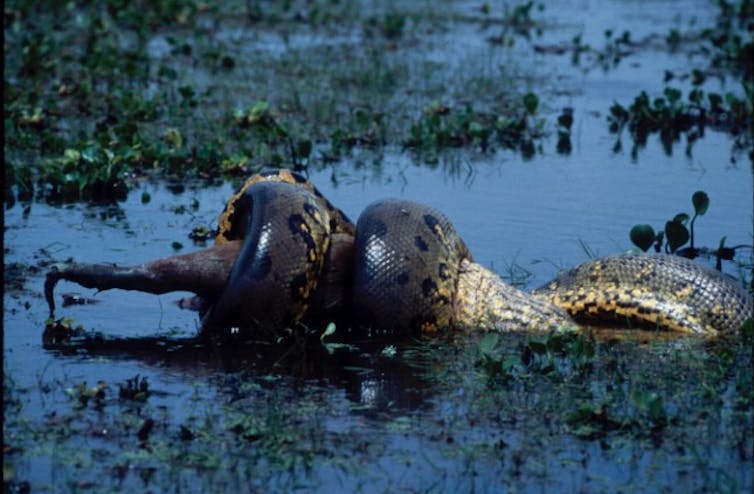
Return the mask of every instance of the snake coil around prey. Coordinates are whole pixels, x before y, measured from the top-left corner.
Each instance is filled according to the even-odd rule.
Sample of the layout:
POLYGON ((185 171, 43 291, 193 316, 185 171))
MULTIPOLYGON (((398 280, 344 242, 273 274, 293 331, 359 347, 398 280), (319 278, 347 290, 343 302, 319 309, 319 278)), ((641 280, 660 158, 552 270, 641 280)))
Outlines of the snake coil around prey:
POLYGON ((630 254, 593 259, 565 272, 529 294, 504 282, 498 275, 477 263, 447 217, 426 205, 404 200, 382 200, 371 204, 360 216, 355 225, 305 178, 288 170, 273 170, 254 175, 231 197, 219 219, 215 246, 197 252, 168 257, 130 268, 109 264, 72 264, 48 273, 45 289, 52 316, 54 309, 53 288, 60 278, 102 290, 113 288, 133 289, 156 293, 187 289, 199 295, 205 304, 201 331, 210 334, 224 334, 230 331, 280 331, 302 323, 315 324, 343 317, 355 327, 417 335, 435 334, 444 331, 543 331, 585 325, 648 329, 705 335, 734 334, 753 313, 752 295, 735 280, 691 260, 672 255, 630 254))

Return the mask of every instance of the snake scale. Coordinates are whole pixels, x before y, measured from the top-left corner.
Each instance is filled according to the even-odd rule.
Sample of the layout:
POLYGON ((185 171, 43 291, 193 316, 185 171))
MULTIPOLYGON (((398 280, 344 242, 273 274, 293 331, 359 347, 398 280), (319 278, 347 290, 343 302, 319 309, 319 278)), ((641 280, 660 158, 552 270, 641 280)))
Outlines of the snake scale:
POLYGON ((734 334, 754 312, 752 296, 733 279, 690 260, 671 255, 631 254, 593 259, 558 275, 555 279, 528 294, 504 282, 497 274, 474 262, 469 250, 447 217, 428 206, 405 200, 383 200, 373 203, 360 215, 356 226, 303 177, 286 169, 265 171, 250 177, 228 202, 219 219, 215 246, 200 252, 166 258, 136 267, 79 264, 48 273, 45 293, 53 313, 52 289, 59 278, 100 289, 117 288, 136 289, 158 293, 174 290, 192 290, 209 303, 202 320, 202 332, 220 335, 243 330, 276 332, 303 323, 328 321, 345 314, 355 326, 402 334, 425 335, 447 330, 545 331, 582 324, 613 327, 650 329, 707 335, 734 334))

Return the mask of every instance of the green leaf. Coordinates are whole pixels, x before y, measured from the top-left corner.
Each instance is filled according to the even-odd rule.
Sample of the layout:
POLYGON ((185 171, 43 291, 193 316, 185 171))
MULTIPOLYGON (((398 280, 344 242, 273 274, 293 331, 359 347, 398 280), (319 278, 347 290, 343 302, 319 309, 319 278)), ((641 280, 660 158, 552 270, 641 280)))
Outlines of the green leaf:
POLYGON ((475 137, 483 137, 486 132, 486 128, 480 123, 476 121, 469 122, 468 132, 470 136, 475 137))
POLYGON ((644 391, 638 391, 633 394, 632 398, 635 405, 639 410, 649 418, 651 423, 656 426, 661 426, 667 422, 667 414, 664 405, 663 397, 654 392, 644 391))
POLYGON ((684 213, 678 213, 672 220, 672 222, 681 224, 683 225, 687 224, 690 218, 688 214, 684 213))
POLYGON ((621 119, 627 119, 629 116, 629 111, 624 107, 615 101, 610 108, 610 112, 612 116, 621 119))
POLYGON ((688 229, 680 222, 672 221, 668 221, 665 226, 665 232, 669 249, 671 253, 675 252, 678 248, 687 243, 690 237, 688 229))
POLYGON ((326 337, 331 335, 335 333, 336 329, 336 326, 334 322, 330 322, 327 326, 325 330, 320 337, 320 340, 323 341, 326 337))
POLYGON ((536 112, 538 105, 538 98, 536 94, 532 93, 527 93, 523 98, 524 106, 528 114, 533 114, 536 112))
POLYGON ((74 163, 78 162, 81 157, 81 153, 75 149, 67 148, 69 149, 65 149, 63 156, 63 163, 67 164, 74 163))
POLYGON ((667 99, 670 103, 674 103, 680 100, 682 95, 681 91, 677 89, 668 87, 664 89, 664 93, 667 99))
POLYGON ((257 120, 267 113, 269 110, 269 103, 264 100, 258 100, 252 106, 248 113, 251 120, 257 120))
POLYGON ((633 243, 643 251, 647 251, 652 245, 655 239, 655 233, 653 228, 647 224, 637 224, 630 230, 630 238, 633 243))
POLYGON ((696 88, 692 90, 691 91, 688 98, 693 103, 697 105, 701 105, 703 100, 704 92, 700 89, 696 88))
POLYGON ((696 214, 700 216, 705 214, 709 206, 710 201, 708 196, 705 192, 700 190, 695 192, 692 196, 692 201, 696 214))
POLYGON ((496 348, 499 340, 499 334, 491 332, 485 335, 479 342, 479 348, 480 352, 484 355, 493 355, 496 348))
POLYGON ((93 147, 86 147, 81 154, 81 158, 88 163, 93 163, 97 161, 97 149, 93 147))
POLYGON ((657 395, 653 394, 648 404, 648 411, 649 415, 653 422, 658 422, 663 421, 666 417, 666 413, 664 407, 663 400, 662 396, 657 395))
POLYGON ((660 252, 661 247, 663 243, 665 235, 664 231, 658 231, 655 240, 655 250, 656 252, 660 252))
POLYGON ((693 69, 692 72, 692 85, 697 86, 699 86, 705 82, 706 78, 706 77, 705 73, 697 69, 693 69))
POLYGON ((708 99, 710 103, 712 112, 713 111, 719 111, 721 110, 722 98, 719 94, 715 93, 712 93, 708 94, 708 99))

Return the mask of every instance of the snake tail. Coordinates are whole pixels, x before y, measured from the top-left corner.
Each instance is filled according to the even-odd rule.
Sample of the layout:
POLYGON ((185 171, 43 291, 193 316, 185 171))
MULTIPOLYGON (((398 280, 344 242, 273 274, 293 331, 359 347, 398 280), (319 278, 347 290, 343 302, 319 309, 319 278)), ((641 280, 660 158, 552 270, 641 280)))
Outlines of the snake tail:
POLYGON ((591 260, 562 273, 550 282, 532 292, 533 297, 550 302, 564 309, 580 323, 602 326, 613 324, 618 326, 706 335, 734 334, 754 312, 754 302, 751 295, 736 280, 697 262, 675 255, 631 254, 612 256, 591 260))
POLYGON ((203 333, 224 336, 242 331, 281 331, 302 323, 328 322, 340 317, 363 328, 391 334, 430 335, 450 328, 471 331, 549 331, 582 325, 612 328, 641 328, 681 334, 734 335, 754 311, 753 295, 733 279, 693 261, 673 255, 634 254, 593 259, 563 273, 529 294, 506 283, 495 273, 474 262, 470 252, 447 217, 429 206, 400 199, 380 200, 369 205, 354 225, 342 211, 334 207, 305 177, 287 170, 270 170, 251 176, 230 199, 220 216, 214 247, 189 254, 171 256, 134 267, 111 264, 71 264, 49 271, 44 287, 51 318, 55 308, 53 292, 59 279, 101 290, 116 288, 154 293, 192 291, 204 300, 203 333))

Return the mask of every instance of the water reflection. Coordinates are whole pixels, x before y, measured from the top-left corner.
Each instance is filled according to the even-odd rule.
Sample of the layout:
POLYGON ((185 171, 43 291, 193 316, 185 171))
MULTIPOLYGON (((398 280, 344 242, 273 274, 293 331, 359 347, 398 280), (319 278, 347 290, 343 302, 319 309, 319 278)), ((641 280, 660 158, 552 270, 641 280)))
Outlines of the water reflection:
POLYGON ((394 413, 399 410, 410 411, 417 410, 426 405, 425 400, 431 393, 431 382, 422 378, 420 373, 403 359, 383 356, 381 352, 387 344, 398 345, 400 355, 413 344, 409 341, 403 342, 379 338, 361 339, 338 344, 323 344, 315 337, 308 340, 300 339, 279 343, 257 341, 214 342, 198 338, 178 338, 165 336, 128 338, 109 337, 101 334, 80 334, 66 340, 46 338, 45 349, 57 358, 72 358, 76 361, 105 358, 143 364, 169 372, 179 372, 189 378, 208 378, 236 374, 249 381, 266 383, 271 386, 281 378, 289 378, 297 382, 316 383, 342 390, 355 409, 369 414, 394 413))
MULTIPOLYGON (((99 304, 66 306, 64 314, 87 329, 108 335, 57 348, 43 349, 40 334, 47 316, 41 281, 47 263, 71 258, 87 262, 139 263, 174 253, 174 242, 195 249, 185 238, 197 224, 213 227, 233 185, 176 182, 143 183, 118 205, 52 205, 34 202, 23 192, 5 195, 4 374, 15 380, 4 391, 4 418, 18 421, 5 435, 17 478, 33 480, 35 492, 63 477, 103 482, 102 489, 141 491, 175 485, 175 491, 260 490, 494 492, 498 491, 752 490, 751 363, 727 350, 686 354, 670 344, 655 351, 642 348, 627 358, 612 346, 593 374, 547 374, 532 387, 526 373, 508 388, 487 385, 478 367, 468 364, 446 381, 428 377, 401 358, 381 357, 382 346, 362 343, 330 353, 320 344, 307 348, 273 345, 216 347, 190 338, 197 329, 197 317, 170 304, 176 296, 144 296, 127 292, 77 293, 99 304), (113 398, 102 412, 79 408, 66 391, 83 382, 121 383, 139 374, 158 392, 144 404, 125 405, 113 398), (647 391, 662 397, 669 424, 650 437, 642 436, 658 402, 647 391), (248 420, 269 414, 272 429, 225 428, 237 414, 248 420), (156 439, 142 443, 137 435, 145 418, 156 419, 156 439), (592 427, 626 418, 624 431, 607 433, 592 427), (149 452, 175 451, 174 461, 159 463, 149 452), (26 444, 16 433, 32 429, 35 438, 26 444), (318 463, 284 463, 292 458, 315 458, 318 463), (107 468, 120 477, 107 485, 107 468), (261 396, 248 392, 248 385, 264 391, 261 396)), ((614 149, 615 136, 608 133, 606 115, 614 101, 628 106, 641 91, 662 96, 667 72, 686 95, 693 80, 684 78, 697 55, 666 50, 661 37, 672 28, 713 16, 711 2, 655 0, 647 3, 569 0, 548 4, 542 14, 546 27, 533 48, 518 38, 515 46, 490 44, 490 33, 505 41, 501 27, 452 20, 447 30, 415 34, 431 46, 386 52, 408 57, 407 66, 432 63, 431 80, 412 81, 428 71, 409 70, 406 87, 439 88, 452 102, 476 94, 497 95, 502 85, 531 86, 554 115, 564 108, 574 108, 567 142, 553 124, 541 150, 526 161, 519 154, 454 148, 430 160, 389 148, 353 149, 337 163, 311 161, 310 179, 353 219, 374 199, 399 197, 428 203, 450 217, 479 262, 507 275, 527 271, 529 287, 543 284, 561 268, 584 261, 589 250, 604 255, 629 248, 628 232, 635 223, 662 224, 679 211, 688 211, 690 194, 702 188, 711 198, 710 210, 696 225, 700 246, 751 244, 753 198, 751 168, 730 162, 731 139, 718 132, 705 132, 690 154, 672 153, 652 134, 639 153, 614 149), (619 65, 598 56, 628 44, 613 42, 628 28, 633 41, 655 43, 630 54, 621 51, 619 65), (546 52, 571 40, 570 49, 593 48, 573 66, 571 56, 546 52), (468 88, 488 75, 499 88, 468 88)), ((250 51, 272 51, 294 68, 311 52, 307 46, 352 43, 360 31, 333 36, 291 33, 287 42, 256 24, 254 29, 216 29, 206 31, 220 40, 238 37, 250 51)), ((232 104, 290 89, 265 70, 250 75, 263 80, 252 95, 246 78, 228 92, 232 104)), ((198 92, 213 85, 214 73, 179 62, 198 92)), ((405 88, 376 95, 373 107, 382 111, 391 97, 406 98, 405 88)), ((739 91, 725 81, 708 79, 705 91, 739 91)), ((477 3, 455 2, 459 20, 472 9, 479 18, 477 3)), ((167 57, 165 42, 153 40, 148 48, 156 58, 167 57)), ((459 356, 452 354, 435 367, 450 372, 459 356)))

